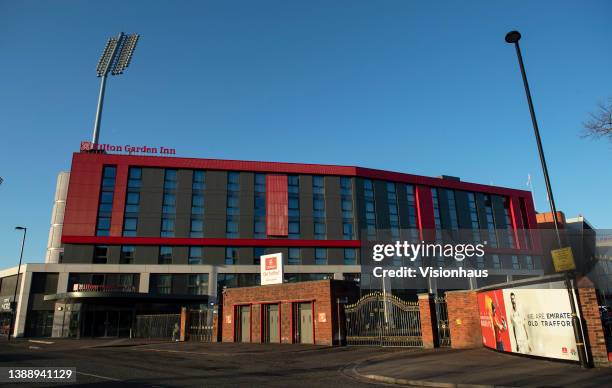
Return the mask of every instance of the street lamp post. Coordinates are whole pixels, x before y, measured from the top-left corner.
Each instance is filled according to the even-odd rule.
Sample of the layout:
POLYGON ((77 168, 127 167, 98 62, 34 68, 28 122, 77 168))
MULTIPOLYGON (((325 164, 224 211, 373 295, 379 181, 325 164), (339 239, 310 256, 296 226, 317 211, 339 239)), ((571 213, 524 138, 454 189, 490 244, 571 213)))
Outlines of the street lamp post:
MULTIPOLYGON (((548 171, 536 117, 529 86, 520 49, 519 42, 521 35, 518 31, 511 31, 506 34, 505 39, 506 42, 515 45, 516 52, 522 77, 535 136, 544 177, 549 203, 552 213, 555 232, 558 248, 562 248, 562 243, 559 230, 559 222, 548 171)), ((580 320, 578 320, 576 302, 575 304, 573 289, 569 273, 565 271, 565 284, 568 294, 570 303, 572 318, 572 323, 577 349, 579 360, 582 367, 588 367, 585 346, 583 339, 580 320)))
POLYGON ((18 226, 14 228, 17 230, 22 230, 23 232, 20 257, 19 261, 16 281, 14 291, 12 308, 11 321, 9 326, 9 330, 7 340, 10 340, 12 331, 13 331, 13 326, 16 320, 17 302, 17 294, 19 282, 20 272, 22 261, 24 249, 25 242, 27 233, 27 227, 18 226))

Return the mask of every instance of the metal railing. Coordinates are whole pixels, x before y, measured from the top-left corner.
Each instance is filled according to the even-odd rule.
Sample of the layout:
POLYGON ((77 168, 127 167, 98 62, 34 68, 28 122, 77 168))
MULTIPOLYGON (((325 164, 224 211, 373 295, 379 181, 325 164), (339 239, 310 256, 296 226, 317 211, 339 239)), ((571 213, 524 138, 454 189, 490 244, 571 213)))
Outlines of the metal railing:
POLYGON ((178 340, 180 333, 180 314, 155 314, 151 315, 137 315, 134 326, 134 338, 159 339, 178 340))

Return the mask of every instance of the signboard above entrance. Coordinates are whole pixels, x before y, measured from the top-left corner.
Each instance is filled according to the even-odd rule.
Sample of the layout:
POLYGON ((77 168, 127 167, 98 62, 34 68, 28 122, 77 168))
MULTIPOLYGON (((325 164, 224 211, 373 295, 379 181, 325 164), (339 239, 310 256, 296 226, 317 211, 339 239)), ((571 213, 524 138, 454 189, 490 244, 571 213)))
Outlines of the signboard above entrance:
POLYGON ((283 284, 283 264, 282 253, 276 253, 274 254, 262 255, 260 261, 261 285, 278 284, 283 284))

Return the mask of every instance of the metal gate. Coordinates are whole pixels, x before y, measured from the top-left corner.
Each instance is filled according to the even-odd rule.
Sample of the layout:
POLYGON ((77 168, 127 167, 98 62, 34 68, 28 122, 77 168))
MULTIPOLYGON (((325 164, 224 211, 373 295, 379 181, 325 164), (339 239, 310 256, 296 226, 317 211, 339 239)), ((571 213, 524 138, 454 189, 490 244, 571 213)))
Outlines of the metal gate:
POLYGON ((450 347, 451 345, 450 329, 449 324, 447 306, 445 297, 435 297, 434 299, 436 312, 437 324, 438 342, 440 347, 450 347))
POLYGON ((214 328, 213 327, 213 309, 206 309, 204 310, 193 310, 189 311, 189 339, 191 340, 203 342, 212 342, 214 328))
POLYGON ((175 340, 179 340, 180 330, 180 314, 155 314, 153 315, 137 315, 136 318, 134 328, 134 338, 149 338, 175 340))
POLYGON ((420 322, 419 302, 404 301, 392 295, 375 292, 364 296, 354 304, 345 306, 346 328, 346 339, 348 345, 391 346, 414 347, 422 347, 423 345, 420 322))

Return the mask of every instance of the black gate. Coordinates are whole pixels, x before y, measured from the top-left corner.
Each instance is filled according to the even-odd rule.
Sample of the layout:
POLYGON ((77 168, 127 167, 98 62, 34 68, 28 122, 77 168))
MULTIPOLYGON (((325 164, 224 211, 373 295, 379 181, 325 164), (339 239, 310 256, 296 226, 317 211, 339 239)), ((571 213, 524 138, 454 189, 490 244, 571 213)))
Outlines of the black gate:
POLYGON ((420 322, 419 302, 404 301, 392 295, 375 292, 364 296, 354 304, 345 306, 346 328, 346 339, 348 345, 391 346, 414 347, 423 347, 420 322))
POLYGON ((451 347, 451 341, 449 324, 447 306, 445 297, 435 297, 434 299, 436 311, 437 324, 438 342, 440 347, 451 347))
POLYGON ((205 342, 212 342, 214 333, 213 320, 214 309, 206 309, 202 310, 193 310, 189 311, 188 331, 190 340, 205 342))
POLYGON ((134 338, 160 339, 165 339, 174 341, 179 339, 180 331, 180 314, 155 314, 153 315, 137 315, 136 318, 134 328, 134 338))

